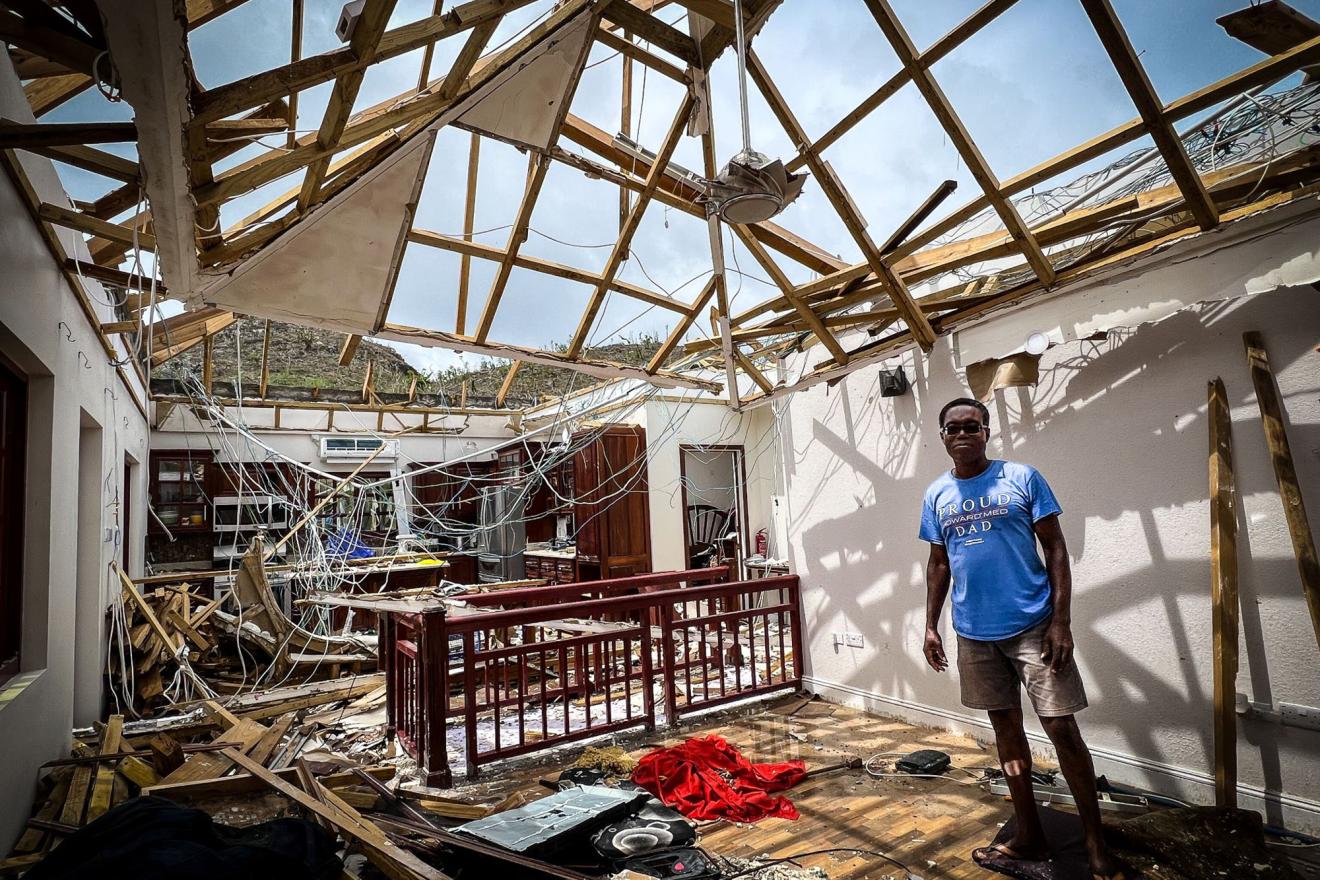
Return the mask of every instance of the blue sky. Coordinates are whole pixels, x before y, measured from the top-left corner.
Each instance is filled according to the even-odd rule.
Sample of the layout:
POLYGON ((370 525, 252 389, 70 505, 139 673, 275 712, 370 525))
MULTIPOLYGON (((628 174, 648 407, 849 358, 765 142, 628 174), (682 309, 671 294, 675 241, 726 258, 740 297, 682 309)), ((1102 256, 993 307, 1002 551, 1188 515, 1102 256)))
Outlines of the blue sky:
MULTIPOLYGON (((934 73, 999 178, 1004 179, 1137 115, 1076 0, 1021 0, 1009 11, 934 67, 934 73)), ((752 45, 812 138, 827 130, 897 69, 898 62, 861 0, 785 0, 752 45)), ((908 85, 825 153, 866 218, 874 239, 883 239, 943 178, 960 184, 945 211, 977 195, 975 183, 913 86, 908 85)), ((1247 4, 1248 0, 1112 0, 1161 98, 1168 102, 1265 57, 1225 34, 1214 19, 1247 4)), ((617 188, 556 165, 537 205, 524 252, 594 270, 604 264, 617 230, 617 188)), ((190 40, 198 77, 209 88, 288 61, 290 0, 250 0, 240 8, 192 33, 190 40)), ((711 266, 705 227, 698 219, 655 205, 648 211, 620 278, 691 300, 711 266)), ((515 269, 490 336, 529 346, 565 340, 571 335, 589 292, 588 287, 515 269)), ((459 258, 445 252, 410 244, 389 318, 395 322, 453 330, 459 258)), ((442 232, 460 234, 469 135, 446 129, 438 137, 415 225, 442 232)), ((526 158, 511 147, 486 139, 482 148, 476 230, 510 224, 521 196, 526 158)), ((619 57, 597 45, 571 111, 611 133, 619 130, 619 57)), ((809 180, 803 196, 776 220, 852 263, 860 255, 818 187, 809 180)), ((681 97, 677 84, 655 74, 637 69, 634 98, 636 139, 656 147, 681 97)), ((978 7, 983 0, 891 0, 918 48, 926 48, 978 7)), ((593 341, 641 331, 666 333, 675 315, 613 294, 598 320, 593 341)), ((735 59, 726 52, 712 74, 718 155, 723 161, 740 147, 735 59)), ((380 64, 368 73, 357 106, 362 108, 416 86, 421 51, 380 64)), ((333 28, 339 0, 306 0, 304 54, 337 48, 333 28)), ((730 278, 737 310, 774 294, 745 250, 729 243, 731 264, 747 274, 730 278)), ((792 155, 786 136, 752 87, 752 146, 771 155, 792 155)), ((45 117, 49 121, 130 118, 131 109, 89 92, 45 117)), ((300 180, 287 177, 227 206, 222 220, 233 223, 300 180)), ((298 128, 316 129, 330 91, 328 83, 300 95, 298 128)), ((110 187, 104 178, 61 166, 66 185, 75 198, 92 198, 110 187)), ((468 326, 478 319, 495 264, 474 260, 468 326)), ((546 12, 551 0, 540 1, 507 17, 491 44, 501 43, 546 12)), ((401 347, 417 366, 435 368, 455 361, 449 352, 401 347)), ((392 26, 430 14, 431 0, 400 0, 392 26)), ((684 137, 674 161, 699 171, 699 142, 684 137)), ((461 46, 461 36, 439 44, 434 70, 442 69, 461 46)), ((1291 0, 1297 9, 1320 19, 1320 0, 1291 0)), ((478 236, 484 242, 504 247, 507 230, 478 236)), ((783 259, 780 265, 798 282, 811 275, 783 259)), ((683 10, 672 6, 658 15, 676 22, 683 10)), ((234 164, 259 150, 254 146, 227 161, 234 164)), ((132 147, 110 148, 132 156, 132 147)))

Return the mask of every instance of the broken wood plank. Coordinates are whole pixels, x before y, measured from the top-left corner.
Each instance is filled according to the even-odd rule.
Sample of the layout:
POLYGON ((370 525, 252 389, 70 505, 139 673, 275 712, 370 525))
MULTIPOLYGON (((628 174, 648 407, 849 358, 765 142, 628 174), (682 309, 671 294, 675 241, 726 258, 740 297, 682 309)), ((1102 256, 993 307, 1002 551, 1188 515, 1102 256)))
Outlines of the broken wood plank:
MULTIPOLYGON (((143 794, 183 800, 204 797, 224 797, 262 791, 268 788, 267 784, 248 773, 239 772, 233 775, 207 780, 166 785, 162 783, 143 790, 143 794)), ((322 776, 320 781, 329 788, 338 788, 356 784, 359 778, 352 772, 346 771, 322 776)), ((385 781, 393 779, 397 772, 393 766, 381 765, 361 769, 380 780, 385 781)), ((296 767, 286 767, 271 771, 274 775, 291 782, 296 781, 296 767)))
MULTIPOLYGON (((109 808, 115 774, 115 765, 103 764, 96 769, 95 777, 86 813, 86 821, 91 822, 103 815, 109 808)), ((104 756, 119 754, 122 742, 123 715, 114 715, 108 721, 103 738, 100 754, 104 756)))
POLYGON ((250 718, 244 718, 239 721, 237 725, 220 735, 217 741, 231 743, 234 748, 213 752, 192 755, 186 762, 163 779, 161 784, 171 784, 215 778, 224 774, 230 768, 230 761, 226 756, 234 751, 241 751, 245 753, 256 746, 267 732, 266 726, 250 718))
POLYGON ((1243 337, 1262 422, 1296 559, 1303 592, 1307 602, 1316 639, 1320 645, 1320 561, 1306 511, 1284 423, 1284 410, 1262 336, 1257 331, 1248 331, 1243 337))
POLYGON ((1232 459, 1231 415, 1225 387, 1221 379, 1217 378, 1208 385, 1209 454, 1209 489, 1211 524, 1212 608, 1214 678, 1214 736, 1216 804, 1221 807, 1235 807, 1237 802, 1236 707, 1236 678, 1238 670, 1238 622, 1239 618, 1236 497, 1232 459))
MULTIPOLYGON (((382 861, 396 865, 400 868, 402 876, 424 880, 450 880, 444 873, 428 865, 415 856, 401 849, 387 839, 379 829, 370 825, 353 811, 346 815, 343 806, 329 807, 317 798, 292 785, 237 750, 227 750, 223 754, 237 765, 316 816, 332 824, 346 837, 363 845, 366 851, 383 857, 382 861)), ((317 783, 318 794, 324 795, 328 789, 317 783)), ((379 868, 381 863, 373 859, 379 868)))

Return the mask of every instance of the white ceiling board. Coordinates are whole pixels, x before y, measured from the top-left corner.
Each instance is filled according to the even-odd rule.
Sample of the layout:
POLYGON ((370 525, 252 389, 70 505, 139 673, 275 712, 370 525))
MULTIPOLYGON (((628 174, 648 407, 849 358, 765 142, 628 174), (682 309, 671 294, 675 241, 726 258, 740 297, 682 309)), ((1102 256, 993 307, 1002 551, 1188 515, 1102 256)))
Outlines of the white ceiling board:
POLYGON ((392 284, 399 242, 406 231, 431 149, 435 132, 429 132, 380 163, 331 202, 321 206, 269 246, 202 289, 203 301, 245 314, 357 334, 371 334, 385 294, 392 284))
POLYGON ((586 45, 593 37, 595 18, 585 12, 536 46, 514 65, 497 77, 491 87, 483 90, 479 100, 455 120, 455 124, 502 140, 545 150, 553 144, 562 103, 569 98, 586 45))

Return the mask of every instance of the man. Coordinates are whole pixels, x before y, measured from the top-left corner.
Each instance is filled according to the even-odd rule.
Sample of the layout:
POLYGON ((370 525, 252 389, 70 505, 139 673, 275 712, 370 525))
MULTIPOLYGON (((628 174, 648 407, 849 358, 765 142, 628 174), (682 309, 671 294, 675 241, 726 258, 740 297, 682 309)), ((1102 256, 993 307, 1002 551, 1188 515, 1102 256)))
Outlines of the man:
POLYGON ((1037 716, 1055 748, 1083 824, 1091 871, 1098 880, 1120 880, 1124 875, 1104 844, 1092 761, 1073 715, 1088 704, 1074 658, 1070 622, 1071 579, 1067 549, 1058 519, 1061 509, 1044 478, 1031 466, 986 458, 990 411, 979 401, 961 397, 945 405, 939 416, 942 439, 955 466, 932 483, 925 494, 919 537, 931 544, 927 570, 927 612, 924 654, 931 668, 942 673, 948 665, 938 625, 952 577, 954 630, 957 634, 961 696, 964 706, 988 711, 1017 820, 1015 836, 1007 843, 975 849, 973 859, 983 865, 1005 860, 1046 860, 1049 855, 1032 792, 1030 748, 1023 727, 1019 687, 1025 686, 1037 716), (1037 552, 1037 539, 1044 551, 1044 561, 1037 552))

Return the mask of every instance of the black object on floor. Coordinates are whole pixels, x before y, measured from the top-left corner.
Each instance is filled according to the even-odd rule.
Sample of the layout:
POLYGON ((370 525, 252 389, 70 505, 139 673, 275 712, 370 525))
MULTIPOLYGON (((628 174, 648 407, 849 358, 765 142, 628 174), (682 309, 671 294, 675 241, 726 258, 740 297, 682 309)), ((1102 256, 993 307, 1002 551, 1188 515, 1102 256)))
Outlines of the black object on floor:
POLYGON ((624 864, 624 868, 637 873, 668 880, 699 880, 721 877, 721 870, 705 852, 699 848, 679 848, 657 852, 627 860, 624 864))
MULTIPOLYGON (((1050 861, 1033 861, 1009 859, 1001 856, 978 864, 985 868, 1021 880, 1092 880, 1081 821, 1076 815, 1040 807, 1038 812, 1050 854, 1050 861)), ((1010 818, 995 837, 993 843, 1007 844, 1016 834, 1016 818, 1010 818)))
POLYGON ((30 880, 106 880, 117 877, 132 877, 136 880, 231 880, 236 877, 262 878, 277 877, 281 880, 333 880, 343 873, 335 837, 315 824, 301 819, 285 818, 241 829, 216 824, 202 811, 184 808, 161 797, 139 797, 124 802, 70 836, 24 876, 30 880))
POLYGON ((949 755, 940 751, 928 749, 923 749, 907 754, 894 763, 898 771, 911 774, 928 775, 939 775, 948 770, 951 765, 951 759, 949 755))
POLYGON ((690 821, 680 813, 665 806, 657 799, 652 798, 639 808, 634 815, 601 828, 592 837, 592 844, 596 853, 605 860, 619 861, 661 850, 692 845, 696 842, 696 831, 690 821))

